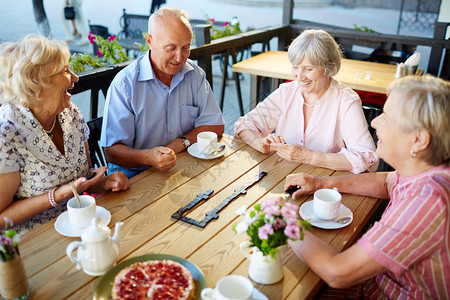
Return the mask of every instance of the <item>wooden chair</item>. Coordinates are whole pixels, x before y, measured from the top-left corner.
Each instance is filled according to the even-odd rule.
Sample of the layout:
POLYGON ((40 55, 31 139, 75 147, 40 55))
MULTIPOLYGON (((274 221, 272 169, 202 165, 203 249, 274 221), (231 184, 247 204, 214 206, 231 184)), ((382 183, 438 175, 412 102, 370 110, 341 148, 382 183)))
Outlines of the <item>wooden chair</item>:
POLYGON ((87 122, 90 132, 89 139, 88 139, 90 159, 93 167, 96 168, 103 166, 106 166, 106 161, 104 158, 103 150, 99 145, 101 135, 102 121, 103 117, 99 117, 94 119, 87 122))

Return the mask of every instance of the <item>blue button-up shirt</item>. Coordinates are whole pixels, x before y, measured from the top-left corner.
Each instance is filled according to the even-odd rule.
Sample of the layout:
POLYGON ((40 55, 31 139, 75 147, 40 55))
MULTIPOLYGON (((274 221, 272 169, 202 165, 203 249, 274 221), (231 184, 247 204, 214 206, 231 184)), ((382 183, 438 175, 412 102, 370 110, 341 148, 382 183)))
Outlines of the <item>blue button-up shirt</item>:
POLYGON ((149 51, 118 73, 112 82, 107 94, 104 112, 100 146, 109 147, 117 143, 123 144, 135 149, 148 149, 166 145, 173 140, 182 136, 197 127, 204 125, 223 125, 224 121, 219 107, 203 70, 195 64, 192 60, 188 59, 184 67, 172 79, 170 88, 156 78, 149 59, 149 51))

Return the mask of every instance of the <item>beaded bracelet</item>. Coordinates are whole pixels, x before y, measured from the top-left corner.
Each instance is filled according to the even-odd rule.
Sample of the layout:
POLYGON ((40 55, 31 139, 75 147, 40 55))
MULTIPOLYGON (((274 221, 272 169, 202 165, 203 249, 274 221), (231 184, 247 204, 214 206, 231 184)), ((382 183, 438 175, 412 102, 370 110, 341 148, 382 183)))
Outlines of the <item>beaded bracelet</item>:
POLYGON ((48 198, 50 203, 53 207, 57 207, 57 205, 58 205, 54 199, 54 193, 56 189, 56 188, 53 189, 48 191, 48 198))

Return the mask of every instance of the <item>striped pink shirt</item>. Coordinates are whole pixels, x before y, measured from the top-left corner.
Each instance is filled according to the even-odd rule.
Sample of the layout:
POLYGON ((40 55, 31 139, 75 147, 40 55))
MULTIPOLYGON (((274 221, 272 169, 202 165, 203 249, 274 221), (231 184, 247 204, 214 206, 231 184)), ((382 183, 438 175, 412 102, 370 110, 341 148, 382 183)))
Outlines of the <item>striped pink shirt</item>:
POLYGON ((389 270, 378 275, 367 284, 365 293, 367 299, 449 299, 450 295, 450 168, 436 167, 423 173, 405 178, 399 177, 396 171, 393 175, 393 185, 391 193, 391 200, 382 217, 357 243, 373 258, 389 270))

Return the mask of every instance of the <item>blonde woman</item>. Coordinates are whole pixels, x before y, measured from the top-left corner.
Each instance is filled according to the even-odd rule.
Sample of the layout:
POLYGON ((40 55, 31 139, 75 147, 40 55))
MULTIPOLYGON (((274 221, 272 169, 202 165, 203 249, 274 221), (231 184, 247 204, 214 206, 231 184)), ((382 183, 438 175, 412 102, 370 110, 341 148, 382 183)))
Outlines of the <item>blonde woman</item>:
POLYGON ((89 130, 77 106, 71 103, 71 94, 67 91, 73 88, 78 78, 68 67, 70 52, 65 44, 39 36, 30 35, 18 42, 5 42, 0 47, 0 184, 0 227, 4 226, 4 217, 11 219, 21 234, 55 217, 64 210, 64 200, 74 196, 69 183, 74 183, 79 194, 87 190, 98 193, 107 190, 118 191, 128 189, 128 181, 123 173, 115 173, 105 177, 106 166, 95 170, 96 176, 89 180, 85 177, 91 167, 87 142, 89 130))

